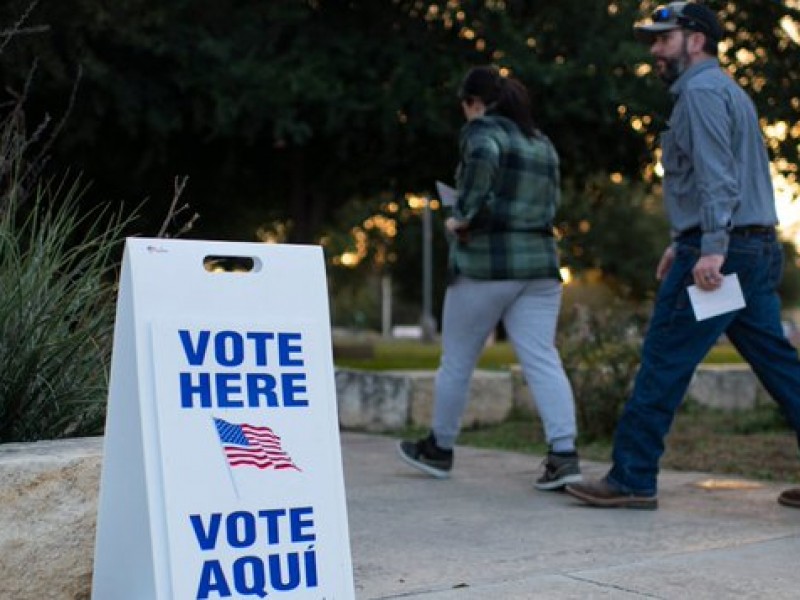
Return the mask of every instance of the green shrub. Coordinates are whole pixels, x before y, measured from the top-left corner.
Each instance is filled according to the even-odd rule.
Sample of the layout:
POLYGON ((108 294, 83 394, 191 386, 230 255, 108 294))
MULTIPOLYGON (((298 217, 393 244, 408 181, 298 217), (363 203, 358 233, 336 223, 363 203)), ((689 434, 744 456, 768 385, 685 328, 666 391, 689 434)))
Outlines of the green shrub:
POLYGON ((579 435, 583 443, 609 439, 613 434, 621 409, 628 397, 639 362, 642 335, 645 319, 632 309, 610 308, 589 310, 579 304, 572 308, 572 318, 566 319, 559 331, 559 347, 566 372, 572 384, 575 397, 579 435))
MULTIPOLYGON (((0 443, 100 434, 103 427, 115 308, 115 268, 125 230, 130 220, 101 210, 84 210, 79 202, 85 188, 78 177, 48 175, 48 151, 67 116, 55 124, 47 115, 30 130, 23 105, 35 71, 33 67, 22 93, 9 91, 12 100, 0 103, 0 305, 0 443)), ((26 14, 5 36, 0 53, 13 35, 19 35, 26 14)))
POLYGON ((114 279, 111 271, 126 221, 97 212, 81 215, 79 204, 80 190, 76 181, 72 185, 40 188, 31 206, 23 207, 11 200, 7 201, 0 216, 0 364, 4 365, 0 378, 0 442, 21 441, 99 434, 103 425, 114 318, 114 279))

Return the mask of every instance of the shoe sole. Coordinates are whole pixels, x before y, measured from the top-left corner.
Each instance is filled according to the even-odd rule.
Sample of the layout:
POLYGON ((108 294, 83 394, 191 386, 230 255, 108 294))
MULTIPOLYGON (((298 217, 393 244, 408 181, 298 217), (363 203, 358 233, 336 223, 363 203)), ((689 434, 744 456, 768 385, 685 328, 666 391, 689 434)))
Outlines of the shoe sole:
POLYGON ((396 446, 396 450, 399 457, 407 464, 420 471, 437 479, 447 479, 450 477, 450 473, 415 460, 410 457, 403 452, 401 444, 403 442, 398 442, 396 446))
POLYGON ((783 498, 784 497, 780 496, 778 498, 778 503, 784 506, 794 508, 800 508, 800 502, 783 498))
POLYGON ((658 507, 658 502, 656 497, 636 497, 624 496, 613 498, 599 498, 595 496, 589 495, 569 487, 564 488, 567 493, 575 497, 592 506, 607 508, 626 508, 644 510, 656 510, 658 507))
POLYGON ((574 483, 578 483, 583 481, 583 478, 581 474, 570 474, 551 481, 543 482, 534 482, 535 489, 545 491, 562 490, 567 484, 574 483))

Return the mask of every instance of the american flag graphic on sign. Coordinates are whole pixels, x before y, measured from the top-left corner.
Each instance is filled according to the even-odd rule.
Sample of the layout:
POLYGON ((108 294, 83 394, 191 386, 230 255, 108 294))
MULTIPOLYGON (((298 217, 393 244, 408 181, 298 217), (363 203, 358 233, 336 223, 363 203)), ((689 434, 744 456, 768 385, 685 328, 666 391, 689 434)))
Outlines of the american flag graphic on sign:
POLYGON ((268 427, 253 426, 245 423, 239 424, 233 424, 221 419, 214 418, 215 426, 228 461, 231 467, 254 466, 260 469, 270 469, 281 470, 292 469, 300 471, 289 456, 282 448, 280 438, 268 427))

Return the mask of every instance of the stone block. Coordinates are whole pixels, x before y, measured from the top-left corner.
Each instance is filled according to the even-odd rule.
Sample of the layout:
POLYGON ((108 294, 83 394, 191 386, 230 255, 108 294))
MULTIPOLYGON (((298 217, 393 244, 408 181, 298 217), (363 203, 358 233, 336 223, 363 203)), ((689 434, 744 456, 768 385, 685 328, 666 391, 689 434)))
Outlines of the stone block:
MULTIPOLYGON (((364 371, 338 368, 335 373, 340 426, 346 428, 378 432, 399 430, 409 425, 425 427, 430 426, 433 406, 435 371, 421 370, 364 371)), ((514 405, 514 389, 511 373, 477 370, 473 375, 470 387, 470 400, 463 419, 464 426, 501 423, 506 418, 514 405)))
POLYGON ((81 438, 69 440, 0 445, 0 558, 0 599, 19 600, 88 600, 90 596, 93 562, 94 541, 102 445, 102 438, 81 438))
POLYGON ((703 365, 699 367, 694 375, 687 392, 687 397, 703 406, 731 410, 744 410, 753 408, 760 402, 766 401, 769 397, 748 364, 729 364, 727 365, 703 365))
MULTIPOLYGON (((771 401, 768 394, 747 364, 727 364, 723 365, 700 365, 693 377, 687 391, 687 398, 693 400, 703 406, 728 410, 746 410, 771 401)), ((510 368, 513 384, 514 408, 536 412, 535 403, 522 373, 521 366, 515 363, 510 368)))
MULTIPOLYGON (((480 370, 476 370, 470 382, 469 401, 462 422, 463 427, 501 423, 508 417, 514 402, 514 390, 510 372, 480 370)), ((412 424, 425 427, 430 426, 433 408, 435 371, 406 371, 405 373, 411 382, 410 420, 412 424)))
POLYGON ((340 425, 345 428, 376 432, 396 430, 406 427, 409 421, 411 388, 411 380, 403 375, 388 372, 345 369, 337 369, 335 374, 339 419, 340 425))

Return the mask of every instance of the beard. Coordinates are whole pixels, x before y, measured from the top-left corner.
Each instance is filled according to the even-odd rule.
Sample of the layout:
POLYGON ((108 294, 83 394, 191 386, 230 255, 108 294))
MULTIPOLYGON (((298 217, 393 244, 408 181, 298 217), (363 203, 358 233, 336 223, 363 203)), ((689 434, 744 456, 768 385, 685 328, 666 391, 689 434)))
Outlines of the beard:
POLYGON ((688 40, 684 34, 682 48, 679 56, 667 57, 661 57, 656 62, 656 70, 659 77, 666 85, 672 85, 688 67, 691 62, 688 51, 688 40), (657 64, 662 63, 663 68, 659 69, 657 64))
POLYGON ((660 59, 664 67, 656 70, 659 77, 665 84, 670 85, 676 81, 685 70, 685 62, 682 56, 681 58, 668 58, 660 59))

